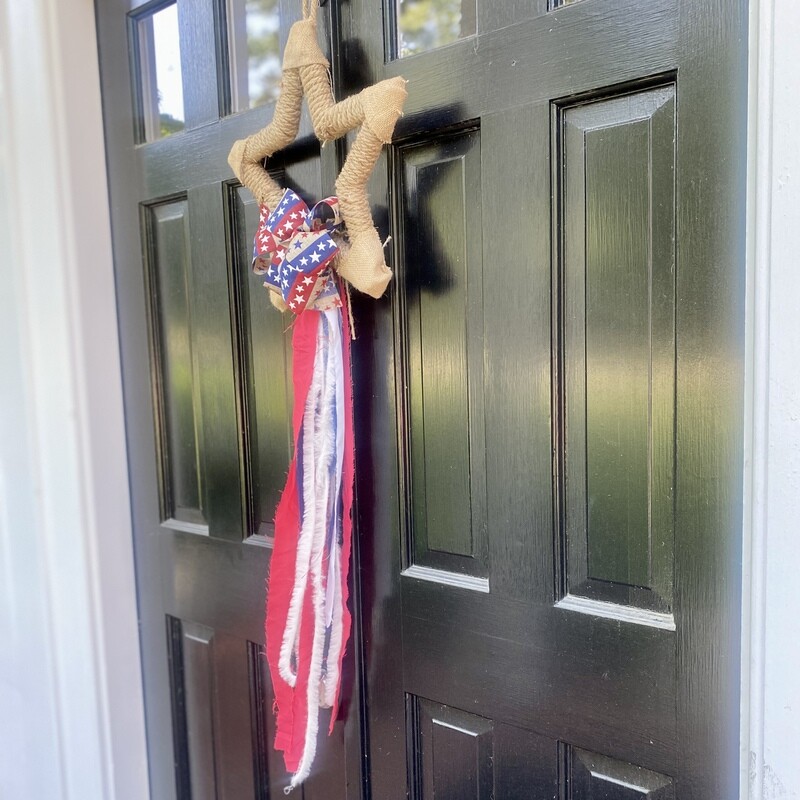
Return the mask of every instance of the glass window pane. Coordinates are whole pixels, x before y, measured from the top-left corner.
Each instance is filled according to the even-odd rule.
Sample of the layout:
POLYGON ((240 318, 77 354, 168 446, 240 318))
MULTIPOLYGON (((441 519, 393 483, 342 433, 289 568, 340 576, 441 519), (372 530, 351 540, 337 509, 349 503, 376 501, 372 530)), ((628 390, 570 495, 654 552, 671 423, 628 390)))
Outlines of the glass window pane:
POLYGON ((404 57, 431 50, 476 34, 476 0, 397 0, 396 6, 398 43, 398 57, 404 57))
POLYGON ((138 32, 141 78, 142 117, 144 128, 144 140, 150 141, 170 135, 184 129, 185 123, 177 4, 171 4, 138 21, 138 32))
POLYGON ((274 101, 278 95, 281 78, 281 61, 279 36, 280 26, 279 0, 228 0, 228 26, 231 80, 232 111, 241 111, 274 101))

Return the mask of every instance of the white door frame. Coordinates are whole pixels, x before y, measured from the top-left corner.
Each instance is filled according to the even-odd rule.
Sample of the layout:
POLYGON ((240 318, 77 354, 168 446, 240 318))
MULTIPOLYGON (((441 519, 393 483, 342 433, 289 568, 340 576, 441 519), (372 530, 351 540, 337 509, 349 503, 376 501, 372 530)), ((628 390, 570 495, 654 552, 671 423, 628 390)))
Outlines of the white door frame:
MULTIPOLYGON (((148 796, 145 739, 120 371, 93 4, 88 0, 0 0, 0 377, 0 642, 0 796, 79 800, 142 800, 148 796)), ((747 328, 742 668, 742 800, 800 797, 800 637, 791 633, 800 614, 800 594, 795 587, 795 530, 800 520, 800 271, 800 72, 796 50, 800 35, 800 4, 790 0, 751 0, 747 328)))
POLYGON ((798 529, 800 522, 800 242, 800 57, 797 49, 800 38, 800 4, 792 0, 751 0, 748 171, 748 221, 747 332, 742 651, 741 797, 753 800, 800 797, 800 636, 796 632, 800 611, 800 592, 797 588, 798 529))

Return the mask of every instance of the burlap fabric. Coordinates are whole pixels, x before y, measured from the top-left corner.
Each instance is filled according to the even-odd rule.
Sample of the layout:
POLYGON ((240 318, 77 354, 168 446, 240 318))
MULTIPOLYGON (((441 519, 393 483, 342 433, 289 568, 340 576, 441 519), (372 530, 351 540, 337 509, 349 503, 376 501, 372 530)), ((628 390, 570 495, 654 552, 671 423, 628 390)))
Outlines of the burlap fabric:
MULTIPOLYGON (((315 133, 322 142, 338 138, 355 129, 360 129, 336 182, 336 190, 351 245, 343 248, 335 263, 338 273, 357 289, 376 298, 382 295, 393 274, 385 263, 383 247, 372 219, 366 188, 369 176, 377 161, 383 144, 389 142, 407 96, 404 79, 399 77, 382 81, 338 103, 334 101, 329 76, 329 64, 318 44, 316 26, 317 0, 303 0, 304 18, 291 28, 284 54, 281 92, 276 104, 272 121, 258 133, 234 143, 228 158, 229 164, 242 184, 251 190, 258 202, 275 208, 283 193, 261 162, 292 142, 298 133, 302 99, 306 97, 315 133)), ((279 295, 270 293, 274 305, 285 308, 279 295)))

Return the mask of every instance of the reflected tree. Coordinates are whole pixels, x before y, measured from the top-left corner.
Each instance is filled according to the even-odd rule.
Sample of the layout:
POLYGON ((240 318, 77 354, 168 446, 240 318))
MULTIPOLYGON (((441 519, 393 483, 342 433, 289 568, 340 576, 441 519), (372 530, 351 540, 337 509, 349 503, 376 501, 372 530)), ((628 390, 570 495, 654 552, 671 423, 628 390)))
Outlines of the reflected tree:
POLYGON ((433 49, 455 41, 463 35, 461 30, 462 18, 462 0, 398 0, 398 27, 400 56, 407 56, 433 49))
POLYGON ((246 0, 248 76, 250 106, 254 107, 275 100, 280 86, 281 76, 280 43, 279 39, 280 19, 278 0, 246 0))

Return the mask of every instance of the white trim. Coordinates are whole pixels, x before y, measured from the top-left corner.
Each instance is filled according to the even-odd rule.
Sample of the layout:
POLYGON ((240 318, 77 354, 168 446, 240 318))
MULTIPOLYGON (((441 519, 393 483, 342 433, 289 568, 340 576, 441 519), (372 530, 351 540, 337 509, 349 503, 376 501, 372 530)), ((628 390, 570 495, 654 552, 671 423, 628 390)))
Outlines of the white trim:
POLYGON ((485 593, 490 593, 489 579, 456 573, 420 565, 412 565, 401 572, 403 577, 426 581, 463 589, 485 593))
POLYGON ((800 274, 796 263, 800 245, 800 155, 797 144, 800 115, 796 101, 800 95, 796 53, 800 27, 800 5, 782 0, 752 0, 750 26, 750 86, 748 167, 748 244, 744 526, 743 559, 741 780, 741 800, 770 800, 774 798, 800 798, 800 682, 796 678, 800 655, 800 637, 795 633, 800 612, 800 594, 796 587, 797 546, 795 530, 800 520, 800 373, 800 274))
POLYGON ((768 306, 769 288, 769 269, 756 267, 769 264, 769 236, 763 233, 769 230, 770 164, 769 130, 771 123, 771 54, 772 0, 755 1, 750 6, 749 31, 747 252, 746 313, 745 409, 742 574, 742 654, 740 764, 740 796, 742 800, 760 800, 761 793, 754 788, 762 784, 760 769, 750 755, 763 749, 763 698, 752 697, 763 689, 763 660, 752 656, 763 652, 763 597, 765 532, 763 495, 766 482, 767 450, 766 446, 769 320, 768 306))
POLYGON ((672 613, 661 612, 599 600, 568 594, 556 603, 555 607, 570 611, 627 623, 634 624, 671 631, 676 631, 676 624, 672 613))
POLYGON ((174 519, 167 519, 161 523, 162 527, 172 530, 184 532, 200 536, 210 536, 208 524, 195 523, 174 519))
POLYGON ((0 0, 0 295, 0 398, 4 406, 0 418, 0 637, 0 797, 58 800, 142 800, 149 796, 118 341, 94 13, 91 0, 63 3, 56 0, 0 0))

